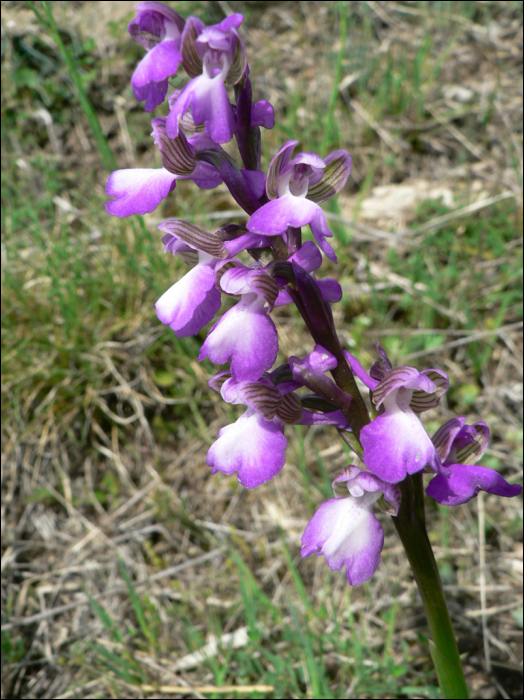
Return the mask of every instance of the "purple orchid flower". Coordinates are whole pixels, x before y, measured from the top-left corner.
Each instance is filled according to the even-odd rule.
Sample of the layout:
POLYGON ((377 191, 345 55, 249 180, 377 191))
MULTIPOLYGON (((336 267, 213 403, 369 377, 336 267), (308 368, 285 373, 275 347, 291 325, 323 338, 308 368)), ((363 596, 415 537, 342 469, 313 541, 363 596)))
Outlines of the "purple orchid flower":
POLYGON ((221 429, 217 440, 208 451, 207 462, 213 469, 213 475, 218 471, 228 474, 238 473, 238 479, 246 488, 253 488, 268 481, 280 472, 284 464, 287 441, 284 434, 284 425, 299 422, 302 411, 299 399, 290 392, 284 394, 265 376, 255 382, 246 381, 236 382, 228 372, 220 372, 208 382, 212 388, 220 391, 224 400, 234 404, 242 403, 248 406, 247 411, 238 418, 236 422, 221 429))
POLYGON ((128 31, 133 38, 148 50, 146 54, 135 70, 131 80, 132 88, 137 101, 145 101, 145 111, 151 111, 164 101, 168 87, 167 78, 175 74, 182 57, 180 50, 185 21, 180 15, 170 8, 158 2, 142 1, 135 6, 138 11, 137 17, 128 24, 128 31))
POLYGON ((135 214, 144 214, 152 212, 169 193, 175 189, 177 179, 189 179, 194 181, 197 186, 203 189, 213 189, 223 182, 220 172, 212 165, 198 160, 198 153, 211 147, 218 148, 216 144, 203 134, 194 134, 187 140, 182 132, 176 139, 170 139, 167 135, 165 126, 166 118, 158 117, 152 120, 153 129, 152 134, 161 152, 163 168, 139 168, 118 170, 111 173, 106 186, 106 194, 117 198, 105 204, 108 213, 122 218, 135 214))
POLYGON ((253 234, 245 234, 231 241, 223 242, 216 234, 212 234, 188 222, 177 220, 167 220, 157 227, 166 234, 162 239, 165 245, 164 253, 178 254, 186 263, 195 265, 192 269, 162 295, 156 304, 157 315, 160 321, 171 327, 177 337, 184 337, 198 333, 213 317, 220 307, 221 295, 216 283, 216 269, 225 259, 246 249, 267 246, 267 240, 253 234))
POLYGON ((489 468, 473 465, 484 453, 489 442, 489 427, 483 422, 478 422, 468 426, 464 417, 450 419, 435 433, 432 439, 444 465, 449 471, 449 476, 438 474, 431 481, 426 490, 427 494, 443 505, 459 505, 465 503, 478 494, 480 490, 506 497, 512 497, 520 494, 523 488, 516 484, 510 484, 497 472, 489 468))
POLYGON ((177 254, 188 263, 197 262, 194 267, 160 297, 156 304, 157 316, 162 323, 169 325, 178 337, 184 337, 198 333, 202 327, 208 323, 219 309, 221 302, 221 295, 215 283, 215 267, 222 260, 228 257, 228 250, 222 241, 212 234, 184 221, 171 220, 161 223, 158 228, 167 234, 161 239, 165 245, 165 253, 177 254))
POLYGON ((228 143, 234 134, 234 113, 224 83, 235 84, 239 83, 245 74, 247 66, 245 50, 237 30, 243 20, 243 16, 237 13, 231 15, 217 25, 206 27, 197 17, 191 17, 187 20, 182 37, 181 51, 184 69, 192 79, 181 91, 171 109, 167 122, 167 132, 172 139, 179 135, 179 122, 190 108, 194 124, 204 123, 206 132, 216 143, 228 143))
POLYGON ((274 364, 278 350, 278 337, 276 328, 269 315, 278 294, 278 288, 275 281, 265 270, 248 268, 237 261, 225 263, 228 267, 220 279, 220 287, 226 293, 232 295, 240 295, 240 301, 222 316, 211 330, 200 351, 199 360, 209 357, 211 361, 220 364, 231 360, 231 373, 235 381, 256 381, 274 364))
POLYGON ((371 577, 380 563, 384 537, 382 526, 373 512, 373 504, 383 497, 388 511, 395 516, 398 512, 401 497, 398 487, 381 480, 376 476, 355 466, 349 466, 344 468, 332 483, 335 497, 323 503, 315 513, 306 528, 302 537, 302 557, 306 557, 314 553, 318 555, 323 554, 330 569, 339 571, 345 564, 347 579, 350 585, 360 585, 371 577))
POLYGON ((341 190, 347 181, 351 168, 351 156, 345 151, 341 150, 333 152, 324 159, 313 153, 300 153, 291 159, 294 148, 299 141, 289 140, 281 147, 269 165, 266 187, 267 195, 271 201, 265 204, 252 215, 248 223, 248 230, 266 235, 284 234, 289 226, 298 228, 308 223, 319 246, 332 261, 337 262, 336 255, 326 238, 333 235, 327 225, 325 215, 318 203, 329 199, 341 190))
POLYGON ((417 414, 437 406, 442 395, 449 388, 449 381, 446 374, 439 370, 431 369, 420 372, 415 368, 403 366, 394 369, 382 347, 377 346, 382 359, 373 366, 369 374, 364 370, 356 358, 344 350, 344 354, 352 370, 372 392, 372 400, 377 410, 382 409, 378 416, 362 429, 360 437, 363 449, 363 460, 367 467, 375 474, 386 482, 395 483, 402 481, 406 476, 423 470, 427 467, 434 472, 442 472, 442 467, 439 455, 417 414))

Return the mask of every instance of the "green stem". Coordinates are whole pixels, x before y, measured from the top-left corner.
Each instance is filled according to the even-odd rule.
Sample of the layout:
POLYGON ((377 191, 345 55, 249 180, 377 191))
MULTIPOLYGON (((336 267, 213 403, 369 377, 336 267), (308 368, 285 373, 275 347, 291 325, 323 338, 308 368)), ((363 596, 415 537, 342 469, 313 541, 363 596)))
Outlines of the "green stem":
POLYGON ((401 484, 402 500, 398 515, 393 520, 402 542, 412 569, 422 598, 432 640, 430 638, 430 648, 443 698, 458 700, 469 698, 467 687, 437 565, 427 533, 425 525, 424 500, 422 473, 407 477, 401 484))

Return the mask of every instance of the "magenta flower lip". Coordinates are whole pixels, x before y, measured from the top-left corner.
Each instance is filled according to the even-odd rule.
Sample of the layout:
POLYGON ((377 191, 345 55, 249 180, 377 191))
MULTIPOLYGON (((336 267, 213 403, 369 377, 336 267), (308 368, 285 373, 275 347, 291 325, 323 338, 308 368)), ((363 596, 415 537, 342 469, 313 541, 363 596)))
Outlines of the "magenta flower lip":
POLYGON ((321 505, 307 525, 302 538, 302 556, 306 557, 314 553, 318 555, 323 554, 330 569, 339 571, 345 564, 347 580, 350 585, 360 585, 370 578, 379 566, 384 539, 383 529, 373 512, 372 506, 383 495, 392 505, 393 513, 397 513, 400 502, 400 494, 397 487, 383 482, 375 476, 354 466, 345 467, 332 483, 336 497, 328 500, 321 505))

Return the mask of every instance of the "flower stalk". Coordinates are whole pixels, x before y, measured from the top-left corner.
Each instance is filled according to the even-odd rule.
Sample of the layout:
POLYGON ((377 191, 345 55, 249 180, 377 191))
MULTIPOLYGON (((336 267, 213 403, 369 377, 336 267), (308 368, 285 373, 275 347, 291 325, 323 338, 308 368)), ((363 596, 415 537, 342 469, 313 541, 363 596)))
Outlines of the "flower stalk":
POLYGON ((422 474, 415 474, 406 478, 399 486, 402 496, 398 515, 392 518, 407 555, 422 599, 431 637, 429 641, 430 649, 443 697, 458 700, 470 698, 467 687, 438 568, 426 529, 422 474))

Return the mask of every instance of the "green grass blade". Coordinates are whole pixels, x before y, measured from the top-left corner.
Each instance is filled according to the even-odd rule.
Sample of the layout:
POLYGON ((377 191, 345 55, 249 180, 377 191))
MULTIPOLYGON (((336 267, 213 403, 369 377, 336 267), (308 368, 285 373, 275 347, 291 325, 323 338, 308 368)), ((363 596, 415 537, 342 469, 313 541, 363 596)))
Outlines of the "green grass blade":
POLYGON ((316 613, 308 597, 306 589, 301 577, 293 561, 286 542, 282 538, 282 547, 287 567, 290 573, 296 590, 302 603, 311 617, 316 617, 316 613))
POLYGON ((89 643, 88 646, 99 654, 102 658, 104 664, 123 680, 132 685, 137 685, 136 669, 127 661, 122 659, 117 655, 111 652, 102 645, 89 643))
POLYGON ((77 95, 82 109, 89 123, 92 133, 105 166, 109 170, 113 170, 117 168, 116 161, 104 135, 99 121, 95 111, 88 97, 80 75, 77 70, 74 60, 61 38, 50 5, 46 0, 42 0, 42 8, 45 14, 45 19, 32 2, 26 3, 31 7, 40 23, 45 27, 57 45, 60 52, 67 66, 70 77, 76 89, 77 95))
POLYGON ((154 648, 155 646, 155 638, 146 620, 143 609, 138 596, 132 585, 131 580, 123 562, 119 558, 118 563, 119 570, 128 590, 137 621, 148 643, 154 648))

